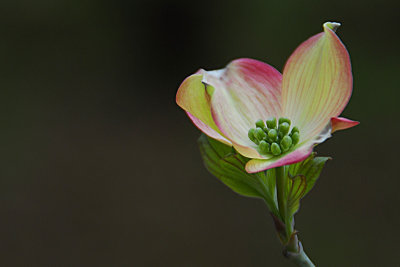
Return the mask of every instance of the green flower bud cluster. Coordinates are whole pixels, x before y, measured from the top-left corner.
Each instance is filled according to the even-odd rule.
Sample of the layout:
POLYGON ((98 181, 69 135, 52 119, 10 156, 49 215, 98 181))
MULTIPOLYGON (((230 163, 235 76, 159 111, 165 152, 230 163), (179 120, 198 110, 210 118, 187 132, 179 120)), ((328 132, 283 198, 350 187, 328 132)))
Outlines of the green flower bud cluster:
POLYGON ((262 154, 266 155, 271 154, 277 156, 288 151, 292 148, 299 142, 300 138, 299 130, 297 127, 293 127, 290 132, 291 123, 290 119, 281 117, 277 122, 277 118, 272 118, 266 121, 266 124, 262 119, 257 120, 255 124, 256 128, 251 128, 248 133, 248 138, 258 146, 258 151, 262 154))

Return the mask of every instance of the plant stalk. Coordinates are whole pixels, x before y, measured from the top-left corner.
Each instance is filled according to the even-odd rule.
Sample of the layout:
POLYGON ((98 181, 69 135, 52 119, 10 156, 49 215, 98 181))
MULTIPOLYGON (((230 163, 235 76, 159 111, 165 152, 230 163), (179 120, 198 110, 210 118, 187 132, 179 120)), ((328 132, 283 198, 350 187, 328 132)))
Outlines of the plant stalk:
POLYGON ((284 254, 286 258, 287 258, 295 264, 300 267, 315 267, 315 265, 313 263, 304 251, 304 250, 300 241, 297 240, 297 237, 296 240, 297 245, 296 251, 298 252, 289 251, 288 245, 287 247, 288 251, 287 249, 284 254))
POLYGON ((287 178, 285 175, 284 168, 285 167, 282 166, 275 168, 276 172, 276 178, 277 198, 279 211, 281 218, 282 222, 286 222, 287 212, 287 199, 286 192, 287 182, 287 178))
POLYGON ((287 195, 288 179, 285 173, 284 167, 282 166, 276 168, 276 182, 277 194, 278 206, 279 212, 281 219, 285 226, 285 230, 284 234, 285 238, 284 245, 284 256, 294 263, 300 267, 315 267, 315 266, 304 251, 301 242, 299 241, 294 229, 294 222, 293 218, 289 218, 288 212, 287 201, 287 195))

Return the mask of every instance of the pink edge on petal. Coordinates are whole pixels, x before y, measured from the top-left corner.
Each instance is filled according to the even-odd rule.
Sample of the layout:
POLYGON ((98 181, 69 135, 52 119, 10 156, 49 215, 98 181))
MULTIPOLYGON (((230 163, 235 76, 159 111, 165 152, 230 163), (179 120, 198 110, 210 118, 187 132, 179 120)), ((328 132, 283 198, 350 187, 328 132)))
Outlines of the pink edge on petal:
POLYGON ((353 121, 349 119, 341 117, 332 117, 331 120, 331 133, 335 132, 335 131, 347 129, 355 126, 359 124, 359 122, 357 121, 353 121))
POLYGON ((193 115, 186 111, 186 112, 188 116, 192 121, 197 128, 210 137, 219 141, 229 146, 232 146, 232 143, 217 132, 209 126, 204 123, 199 119, 193 116, 193 115))
POLYGON ((352 83, 353 85, 350 59, 349 55, 345 47, 339 38, 332 29, 339 25, 336 23, 326 23, 324 26, 324 32, 313 36, 301 44, 293 53, 288 60, 284 68, 282 86, 282 100, 283 114, 292 120, 295 125, 299 128, 303 139, 309 141, 316 137, 329 122, 331 117, 339 116, 347 104, 352 93, 352 83))
POLYGON ((277 70, 267 64, 256 60, 243 58, 232 61, 226 68, 214 71, 202 71, 203 78, 202 82, 205 84, 211 99, 211 112, 212 118, 220 133, 229 140, 230 140, 239 153, 250 158, 266 158, 257 152, 256 146, 248 137, 248 133, 249 129, 255 127, 255 122, 259 119, 264 120, 281 115, 281 82, 282 76, 277 70))
POLYGON ((193 74, 185 79, 180 86, 177 93, 176 97, 176 101, 179 106, 184 110, 195 125, 203 132, 210 137, 215 139, 223 143, 228 145, 232 145, 220 132, 213 119, 211 115, 210 98, 202 81, 203 76, 200 74, 193 74))
POLYGON ((270 159, 265 160, 259 159, 252 159, 246 164, 245 168, 248 173, 254 173, 282 166, 296 163, 304 160, 311 154, 313 147, 311 146, 304 146, 282 157, 274 157, 270 159))

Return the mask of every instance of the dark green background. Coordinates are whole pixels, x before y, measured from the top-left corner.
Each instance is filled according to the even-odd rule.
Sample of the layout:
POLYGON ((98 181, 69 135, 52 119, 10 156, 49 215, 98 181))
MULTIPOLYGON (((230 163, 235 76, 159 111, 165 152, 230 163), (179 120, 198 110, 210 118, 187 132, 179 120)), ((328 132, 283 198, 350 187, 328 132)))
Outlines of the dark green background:
POLYGON ((343 115, 362 122, 352 130, 340 132, 316 149, 320 155, 332 156, 315 188, 302 203, 300 212, 296 217, 300 236, 310 257, 321 266, 399 266, 399 136, 399 10, 398 1, 149 1, 138 2, 81 0, 77 1, 20 1, 2 1, 0 23, 0 141, 0 266, 287 266, 266 207, 261 201, 240 197, 221 184, 204 169, 196 144, 199 132, 175 103, 175 93, 181 81, 200 67, 211 70, 222 67, 234 58, 249 57, 264 61, 281 70, 288 56, 302 41, 321 31, 324 21, 339 21, 343 26, 337 31, 351 54, 355 91, 343 115))

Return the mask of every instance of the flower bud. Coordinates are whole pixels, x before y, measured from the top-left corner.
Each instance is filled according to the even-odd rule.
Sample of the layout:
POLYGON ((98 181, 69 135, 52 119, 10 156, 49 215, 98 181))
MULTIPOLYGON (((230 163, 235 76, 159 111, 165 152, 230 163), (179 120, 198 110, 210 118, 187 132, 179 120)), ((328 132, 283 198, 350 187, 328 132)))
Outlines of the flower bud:
POLYGON ((268 136, 271 140, 276 141, 278 136, 278 134, 276 130, 274 129, 270 129, 268 132, 268 136))
POLYGON ((267 141, 262 140, 261 142, 260 140, 259 146, 259 150, 261 154, 268 154, 270 151, 270 147, 269 143, 265 142, 267 141))
POLYGON ((271 149, 272 154, 276 156, 281 154, 281 150, 280 146, 276 143, 274 142, 273 144, 272 142, 271 149))
POLYGON ((289 124, 289 127, 291 123, 290 119, 284 117, 280 117, 282 118, 279 118, 279 124, 281 124, 285 122, 289 124))
POLYGON ((291 137, 287 136, 284 136, 280 143, 281 147, 283 150, 284 151, 290 150, 288 149, 290 148, 292 144, 292 140, 291 137))
POLYGON ((289 131, 290 125, 288 124, 290 123, 284 122, 280 124, 279 127, 279 131, 282 135, 282 137, 286 135, 287 135, 287 134, 289 131))
POLYGON ((299 130, 297 126, 296 126, 292 128, 291 133, 292 135, 296 132, 300 133, 299 132, 299 130))
POLYGON ((264 132, 262 128, 257 127, 255 131, 255 134, 254 134, 256 138, 260 141, 264 139, 266 137, 266 133, 264 132))
POLYGON ((266 121, 267 126, 269 129, 273 129, 275 128, 277 124, 276 122, 276 118, 272 118, 266 121))
POLYGON ((257 128, 258 127, 262 129, 266 126, 265 125, 263 121, 264 120, 258 119, 260 120, 257 120, 255 124, 257 128))
POLYGON ((295 132, 295 134, 294 132, 291 138, 293 143, 293 145, 295 145, 299 142, 300 138, 299 132, 295 132))
POLYGON ((256 129, 252 128, 248 131, 248 136, 251 141, 254 141, 255 135, 254 136, 255 132, 255 130, 256 129))
POLYGON ((268 133, 266 137, 264 140, 268 142, 270 144, 275 141, 271 139, 268 135, 268 133))

